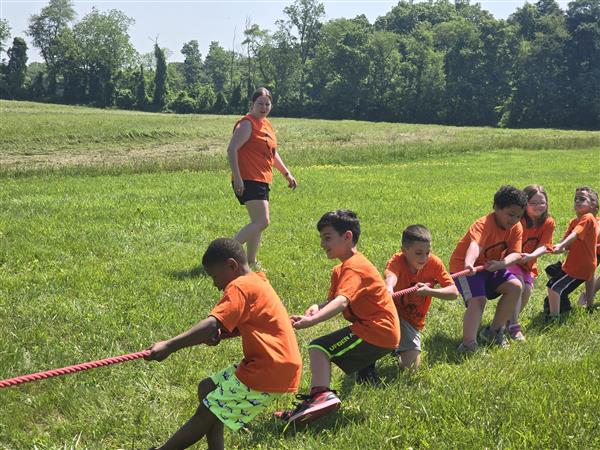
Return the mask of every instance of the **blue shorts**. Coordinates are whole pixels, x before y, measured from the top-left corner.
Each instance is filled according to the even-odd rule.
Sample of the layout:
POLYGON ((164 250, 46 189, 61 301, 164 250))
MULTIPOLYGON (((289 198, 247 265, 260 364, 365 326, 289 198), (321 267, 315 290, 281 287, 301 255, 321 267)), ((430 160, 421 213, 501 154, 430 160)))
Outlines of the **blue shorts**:
POLYGON ((466 305, 470 299, 478 297, 484 297, 488 299, 494 299, 501 295, 497 288, 504 283, 513 279, 517 279, 517 277, 506 269, 502 269, 494 272, 490 272, 486 270, 479 272, 469 276, 461 276, 454 279, 455 284, 463 298, 466 305))

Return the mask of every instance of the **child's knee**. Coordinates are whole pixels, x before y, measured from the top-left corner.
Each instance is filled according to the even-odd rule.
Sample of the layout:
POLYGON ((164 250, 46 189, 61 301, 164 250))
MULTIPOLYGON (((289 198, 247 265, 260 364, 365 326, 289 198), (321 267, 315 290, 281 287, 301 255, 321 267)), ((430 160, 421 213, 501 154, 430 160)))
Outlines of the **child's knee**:
POLYGON ((486 299, 483 297, 473 297, 467 301, 467 308, 468 310, 472 310, 483 311, 486 303, 486 299))
POLYGON ((215 389, 216 389, 216 386, 214 382, 209 378, 205 378, 199 383, 198 388, 198 397, 200 402, 211 392, 215 389))
POLYGON ((521 295, 523 288, 522 283, 518 279, 514 278, 503 283, 500 287, 499 291, 504 294, 507 294, 517 296, 521 295))

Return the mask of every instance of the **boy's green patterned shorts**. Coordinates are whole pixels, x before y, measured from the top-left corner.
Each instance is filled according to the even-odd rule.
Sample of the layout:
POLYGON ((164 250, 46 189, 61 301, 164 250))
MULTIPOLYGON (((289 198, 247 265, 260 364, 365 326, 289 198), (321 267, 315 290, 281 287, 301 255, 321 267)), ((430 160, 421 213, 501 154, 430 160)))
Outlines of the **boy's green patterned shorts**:
POLYGON ((220 420, 229 428, 235 431, 247 425, 257 415, 262 411, 277 397, 282 394, 255 391, 247 387, 236 377, 235 372, 238 365, 232 365, 210 377, 217 387, 206 396, 203 400, 203 404, 220 420))

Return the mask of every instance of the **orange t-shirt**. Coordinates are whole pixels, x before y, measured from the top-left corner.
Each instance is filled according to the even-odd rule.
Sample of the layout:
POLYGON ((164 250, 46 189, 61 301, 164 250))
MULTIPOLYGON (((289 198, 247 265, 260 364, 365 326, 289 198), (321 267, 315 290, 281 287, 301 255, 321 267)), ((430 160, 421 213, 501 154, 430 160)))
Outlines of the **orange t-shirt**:
POLYGON ((596 252, 596 247, 598 240, 598 224, 597 220, 593 214, 588 213, 579 218, 576 218, 571 221, 563 239, 573 232, 577 233, 577 238, 570 244, 568 255, 562 266, 563 271, 568 275, 579 280, 590 280, 594 274, 597 265, 596 252))
MULTIPOLYGON (((391 273, 397 276, 397 282, 394 288, 394 292, 409 288, 419 283, 428 283, 432 285, 439 284, 443 287, 454 285, 454 282, 440 258, 431 253, 428 260, 423 268, 413 273, 404 254, 400 252, 393 255, 386 265, 385 274, 391 273)), ((425 323, 425 317, 429 309, 432 297, 430 296, 425 297, 410 293, 394 299, 400 318, 406 321, 418 330, 423 330, 425 323)))
POLYGON ((249 120, 252 126, 252 132, 250 137, 246 143, 238 150, 238 163, 242 179, 268 183, 272 183, 272 171, 277 143, 275 133, 269 120, 268 119, 258 120, 251 114, 247 114, 235 123, 234 130, 238 127, 241 122, 245 120, 249 120))
POLYGON ((475 265, 481 265, 490 260, 500 260, 509 254, 521 251, 523 229, 520 223, 516 224, 508 230, 501 228, 497 223, 495 217, 495 213, 492 212, 474 222, 458 244, 450 259, 450 271, 454 273, 464 269, 466 252, 471 242, 475 240, 481 249, 479 256, 476 260, 475 265))
POLYGON ((597 245, 596 248, 597 252, 597 256, 600 257, 600 247, 598 244, 600 244, 600 217, 597 221, 598 225, 598 230, 597 245))
POLYGON ((332 300, 340 294, 349 300, 349 305, 343 310, 343 316, 352 323, 351 328, 352 332, 365 341, 373 345, 383 348, 395 349, 399 345, 400 339, 400 329, 398 315, 391 296, 387 291, 383 279, 373 264, 362 254, 358 252, 342 263, 334 267, 332 274, 328 300, 332 300))
MULTIPOLYGON (((555 222, 553 218, 547 217, 543 224, 537 227, 527 228, 525 219, 520 220, 523 228, 522 247, 522 252, 527 253, 531 253, 540 247, 544 246, 549 249, 552 249, 552 242, 555 226, 555 222)), ((533 259, 526 264, 519 265, 526 271, 532 273, 534 277, 538 277, 537 259, 533 259)))
POLYGON ((236 371, 237 378, 248 387, 258 391, 281 393, 296 391, 300 381, 302 362, 295 334, 286 309, 264 274, 252 272, 237 278, 227 285, 220 301, 210 313, 231 333, 237 328, 241 336, 244 356, 236 371))

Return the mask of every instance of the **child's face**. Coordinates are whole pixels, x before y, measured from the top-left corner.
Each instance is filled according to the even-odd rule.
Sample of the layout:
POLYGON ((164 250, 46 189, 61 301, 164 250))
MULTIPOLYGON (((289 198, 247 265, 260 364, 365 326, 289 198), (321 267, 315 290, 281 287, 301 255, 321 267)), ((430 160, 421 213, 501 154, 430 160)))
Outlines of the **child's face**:
POLYGON ((331 226, 324 226, 320 232, 321 246, 326 253, 328 259, 333 259, 340 258, 348 252, 348 249, 353 247, 354 245, 352 241, 352 232, 350 231, 340 234, 331 226))
POLYGON ((403 246, 402 250, 410 267, 416 270, 422 269, 428 261, 431 250, 431 242, 423 242, 417 241, 412 243, 407 246, 403 246))
POLYGON ((512 205, 505 208, 499 208, 495 206, 494 209, 497 221, 500 227, 504 229, 509 229, 513 226, 519 222, 524 213, 524 209, 517 205, 512 205))
POLYGON ((589 194, 585 191, 579 191, 575 193, 574 204, 574 208, 577 215, 581 216, 590 212, 594 211, 594 205, 589 194))
POLYGON ((542 216, 546 212, 548 207, 547 205, 546 198, 541 193, 537 193, 531 197, 528 201, 527 208, 527 213, 529 217, 536 219, 542 216))
POLYGON ((237 270, 239 265, 235 259, 231 258, 221 263, 216 263, 209 266, 205 267, 207 274, 212 278, 214 286, 223 291, 227 285, 237 277, 237 270))

